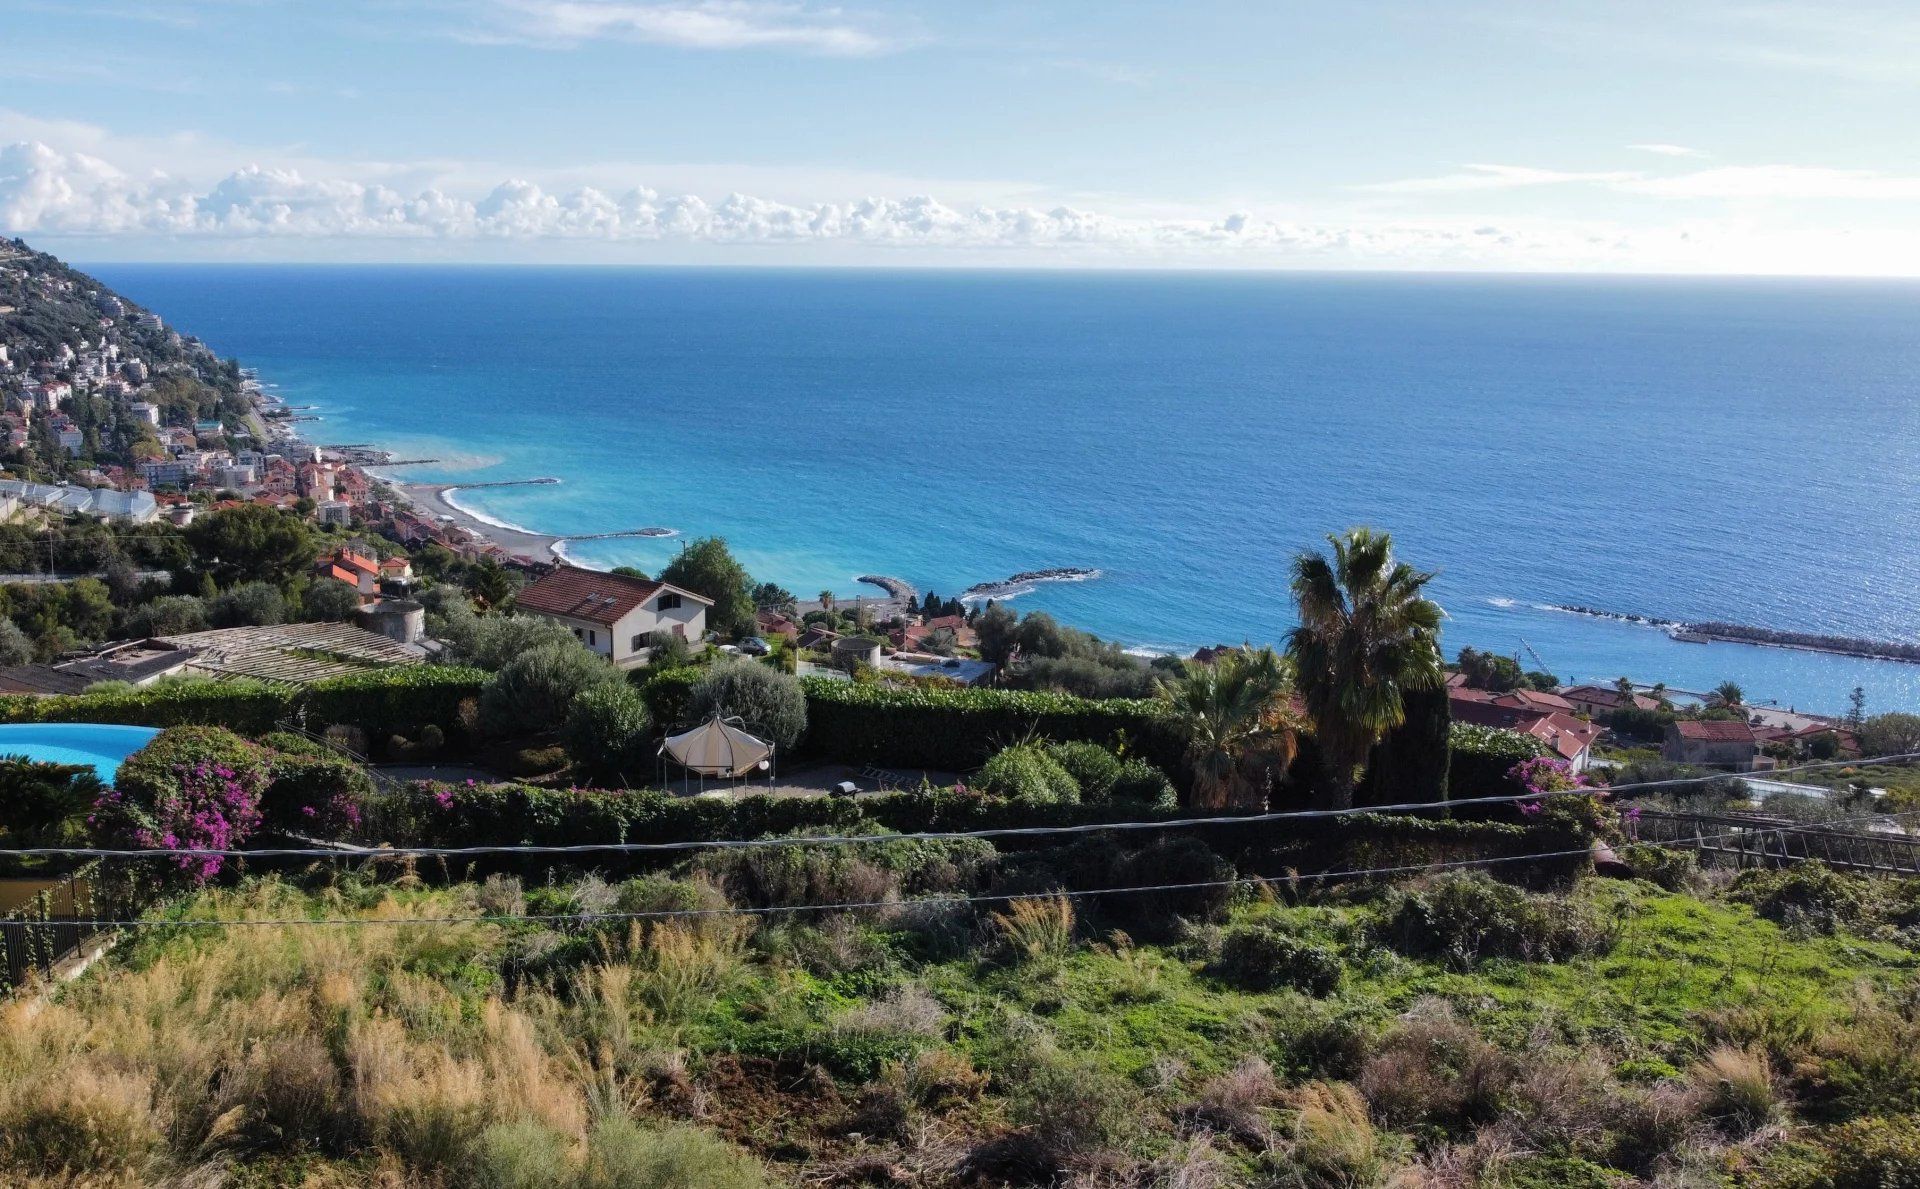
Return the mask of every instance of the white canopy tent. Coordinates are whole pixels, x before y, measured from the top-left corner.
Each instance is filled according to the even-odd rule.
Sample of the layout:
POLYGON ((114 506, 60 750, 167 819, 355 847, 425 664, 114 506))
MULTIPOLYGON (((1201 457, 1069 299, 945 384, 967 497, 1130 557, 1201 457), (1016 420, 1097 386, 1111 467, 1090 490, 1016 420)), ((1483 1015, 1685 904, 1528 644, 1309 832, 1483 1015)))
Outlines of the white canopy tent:
POLYGON ((663 767, 666 759, 670 758, 688 772, 700 778, 702 789, 706 778, 741 780, 764 771, 772 785, 774 745, 751 734, 738 725, 739 720, 727 721, 716 715, 697 727, 665 739, 660 749, 663 767))

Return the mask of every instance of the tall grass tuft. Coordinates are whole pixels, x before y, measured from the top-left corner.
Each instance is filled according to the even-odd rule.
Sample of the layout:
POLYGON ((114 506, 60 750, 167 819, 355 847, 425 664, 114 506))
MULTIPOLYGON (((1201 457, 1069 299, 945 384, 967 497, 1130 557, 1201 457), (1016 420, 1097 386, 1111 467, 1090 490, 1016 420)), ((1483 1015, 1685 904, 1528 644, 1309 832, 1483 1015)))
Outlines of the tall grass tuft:
POLYGON ((1781 1093, 1769 1060, 1764 1052, 1722 1045, 1713 1049, 1689 1071, 1689 1080, 1698 1097, 1701 1113, 1729 1134, 1742 1136, 1752 1133, 1773 1120, 1781 1105, 1781 1093))
POLYGON ((1072 948, 1075 928, 1075 913, 1071 901, 1063 895, 1013 900, 1005 911, 993 913, 992 918, 1006 947, 1015 955, 1026 960, 1035 960, 1061 957, 1072 948))

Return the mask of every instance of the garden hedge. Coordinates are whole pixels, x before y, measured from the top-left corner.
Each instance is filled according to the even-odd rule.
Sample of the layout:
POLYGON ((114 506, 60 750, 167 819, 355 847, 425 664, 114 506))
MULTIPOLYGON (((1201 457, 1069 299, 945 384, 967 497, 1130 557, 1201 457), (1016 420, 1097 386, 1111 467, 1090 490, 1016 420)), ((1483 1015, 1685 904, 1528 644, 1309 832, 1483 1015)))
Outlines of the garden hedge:
MULTIPOLYGON (((920 833, 1175 819, 1195 815, 1186 809, 1150 809, 1135 805, 1025 804, 944 790, 859 798, 684 798, 658 791, 552 790, 516 784, 452 785, 423 782, 373 795, 367 802, 362 841, 400 846, 569 845, 611 842, 694 842, 774 836, 803 831, 841 834, 920 833)), ((1537 830, 1514 823, 1360 814, 1348 819, 1309 819, 1251 827, 1233 822, 1138 835, 1140 843, 1163 834, 1197 839, 1221 854, 1251 857, 1260 871, 1305 870, 1335 865, 1380 865, 1555 849, 1537 844, 1537 830)), ((666 864, 685 855, 625 856, 605 852, 577 856, 577 864, 608 870, 666 864)), ((1072 840, 1072 834, 993 839, 999 851, 1049 848, 1072 840)))
POLYGON ((49 696, 0 695, 0 722, 94 722, 166 727, 186 725, 223 726, 245 735, 269 732, 289 711, 293 690, 249 680, 168 684, 126 691, 49 696))
POLYGON ((1513 731, 1455 722, 1451 726, 1448 795, 1453 799, 1522 794, 1527 790, 1508 777, 1509 770, 1522 761, 1552 754, 1540 739, 1513 731))
POLYGON ((801 679, 808 699, 808 730, 799 747, 804 754, 843 761, 966 773, 976 769, 1002 747, 1034 736, 1061 742, 1084 741, 1122 747, 1127 754, 1140 754, 1164 770, 1178 771, 1184 747, 1177 730, 1153 701, 1126 699, 1088 699, 1054 692, 894 687, 810 677, 801 679))
POLYGON ((191 725, 220 726, 244 735, 264 735, 298 711, 306 710, 310 730, 337 724, 358 726, 377 739, 396 734, 413 736, 431 724, 455 738, 463 735, 462 703, 477 696, 488 676, 481 670, 449 666, 420 665, 379 669, 324 680, 302 689, 245 680, 163 683, 134 690, 54 696, 0 695, 0 722, 95 722, 167 727, 191 725))
POLYGON ((307 713, 309 729, 318 730, 335 724, 359 727, 374 741, 395 735, 417 738, 426 726, 436 726, 450 738, 470 738, 471 708, 490 678, 484 670, 457 666, 417 665, 374 670, 319 681, 307 687, 296 702, 307 713))

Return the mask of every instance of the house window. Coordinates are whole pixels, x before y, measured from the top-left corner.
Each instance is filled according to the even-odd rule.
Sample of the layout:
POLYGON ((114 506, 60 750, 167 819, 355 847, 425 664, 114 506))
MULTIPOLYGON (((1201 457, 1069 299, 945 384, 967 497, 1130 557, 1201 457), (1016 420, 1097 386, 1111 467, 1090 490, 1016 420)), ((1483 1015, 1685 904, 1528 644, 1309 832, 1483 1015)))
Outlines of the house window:
POLYGON ((682 604, 681 596, 676 593, 664 593, 659 596, 656 609, 661 612, 679 609, 682 604))
POLYGON ((590 629, 587 633, 587 643, 590 645, 597 645, 597 635, 596 631, 590 629))
POLYGON ((644 650, 646 646, 646 637, 643 635, 633 635, 629 650, 636 653, 644 650))
POLYGON ((583 629, 575 627, 572 631, 576 638, 583 640, 585 639, 585 633, 583 629))

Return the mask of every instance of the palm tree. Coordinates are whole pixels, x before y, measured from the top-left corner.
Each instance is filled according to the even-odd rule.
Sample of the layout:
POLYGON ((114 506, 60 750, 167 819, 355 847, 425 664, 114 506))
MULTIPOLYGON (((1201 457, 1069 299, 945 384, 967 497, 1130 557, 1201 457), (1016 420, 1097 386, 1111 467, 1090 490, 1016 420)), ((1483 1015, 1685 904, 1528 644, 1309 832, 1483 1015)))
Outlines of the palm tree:
POLYGON ((1616 691, 1621 695, 1624 704, 1631 705, 1634 693, 1634 686, 1629 678, 1622 676, 1614 683, 1616 691))
POLYGON ((1394 559, 1390 535, 1362 527, 1329 537, 1332 559, 1310 551, 1294 559, 1292 590, 1298 605, 1300 625, 1289 634, 1288 654, 1326 766, 1322 803, 1331 808, 1350 808, 1358 771, 1373 745, 1404 720, 1403 691, 1435 687, 1444 680, 1438 641, 1443 610, 1421 593, 1433 576, 1394 559))
POLYGON ((1721 683, 1710 692, 1706 700, 1708 706, 1716 708, 1734 708, 1743 705, 1743 691, 1737 683, 1729 680, 1721 683))
POLYGON ((818 599, 821 610, 828 612, 832 612, 835 604, 835 595, 829 590, 822 589, 819 594, 818 599))
POLYGON ((1264 809, 1269 785, 1283 776, 1297 752, 1297 733, 1290 702, 1291 685, 1286 660, 1269 649, 1244 649, 1221 655, 1213 664, 1189 664, 1172 680, 1162 680, 1157 687, 1158 697, 1188 738, 1187 759, 1193 773, 1192 805, 1199 808, 1264 809))

